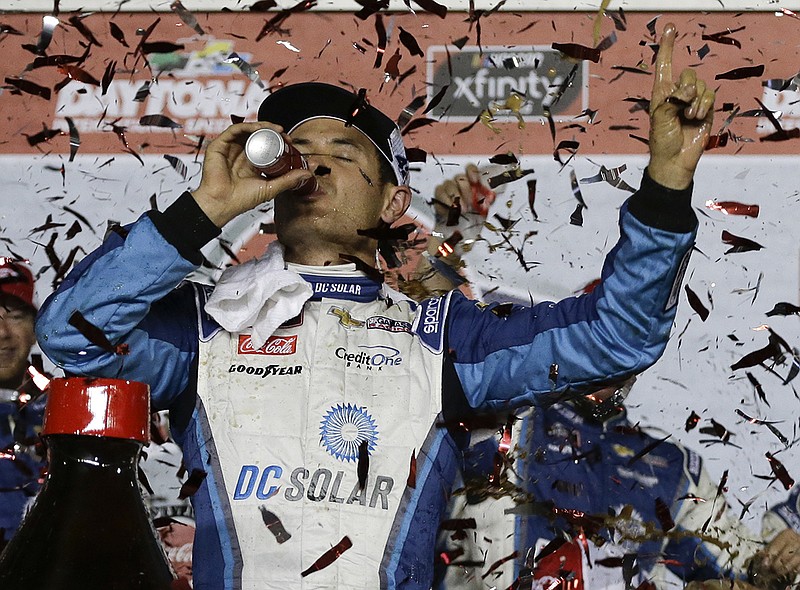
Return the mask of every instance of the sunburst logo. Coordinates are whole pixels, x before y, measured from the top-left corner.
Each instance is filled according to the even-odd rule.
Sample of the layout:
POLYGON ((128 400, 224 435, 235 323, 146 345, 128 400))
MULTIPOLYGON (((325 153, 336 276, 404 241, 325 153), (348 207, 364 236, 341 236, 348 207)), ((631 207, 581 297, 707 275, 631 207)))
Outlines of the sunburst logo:
POLYGON ((365 409, 351 404, 338 404, 331 407, 320 423, 320 433, 321 443, 330 454, 341 461, 357 461, 359 448, 365 440, 368 444, 368 450, 371 454, 375 447, 378 436, 378 431, 375 421, 365 409))

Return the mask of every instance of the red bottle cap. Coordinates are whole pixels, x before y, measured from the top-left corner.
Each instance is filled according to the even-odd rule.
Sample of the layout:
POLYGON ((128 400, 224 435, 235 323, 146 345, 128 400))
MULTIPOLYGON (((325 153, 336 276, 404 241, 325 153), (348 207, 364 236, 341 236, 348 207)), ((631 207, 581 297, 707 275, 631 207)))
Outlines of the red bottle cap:
POLYGON ((51 380, 49 390, 42 435, 65 434, 103 436, 136 440, 145 443, 149 442, 149 387, 145 383, 114 379, 77 377, 68 379, 60 378, 51 380))

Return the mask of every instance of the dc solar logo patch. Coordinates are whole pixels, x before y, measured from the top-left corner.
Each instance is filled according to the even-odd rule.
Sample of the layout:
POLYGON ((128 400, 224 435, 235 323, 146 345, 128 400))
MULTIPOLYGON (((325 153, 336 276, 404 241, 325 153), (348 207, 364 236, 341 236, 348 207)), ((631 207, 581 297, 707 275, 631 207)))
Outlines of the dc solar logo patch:
POLYGON ((343 462, 357 461, 359 446, 366 440, 368 444, 368 450, 371 454, 375 447, 378 436, 378 430, 375 422, 366 409, 350 404, 338 404, 331 407, 320 423, 320 433, 321 443, 332 456, 343 462))

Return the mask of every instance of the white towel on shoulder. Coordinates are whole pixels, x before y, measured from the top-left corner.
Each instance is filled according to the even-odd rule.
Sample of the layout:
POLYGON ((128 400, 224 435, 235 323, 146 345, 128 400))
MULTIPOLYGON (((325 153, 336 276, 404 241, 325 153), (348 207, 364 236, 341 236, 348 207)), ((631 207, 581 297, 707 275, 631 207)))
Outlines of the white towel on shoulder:
POLYGON ((269 246, 264 256, 230 267, 224 271, 205 306, 205 310, 227 331, 235 333, 252 328, 252 342, 254 349, 259 350, 279 326, 299 314, 304 304, 313 294, 312 287, 296 272, 285 268, 283 246, 275 240, 269 246))

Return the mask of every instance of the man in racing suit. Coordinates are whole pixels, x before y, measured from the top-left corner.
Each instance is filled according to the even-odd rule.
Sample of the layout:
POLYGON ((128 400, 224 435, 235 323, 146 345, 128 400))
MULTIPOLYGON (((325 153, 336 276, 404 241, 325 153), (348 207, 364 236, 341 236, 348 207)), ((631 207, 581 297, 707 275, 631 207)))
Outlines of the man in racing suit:
MULTIPOLYGON (((703 466, 703 458, 692 450, 668 440, 668 433, 647 432, 630 422, 622 405, 609 417, 600 418, 582 401, 534 408, 502 432, 512 436, 504 457, 501 435, 492 436, 465 451, 464 487, 453 496, 450 518, 443 529, 438 559, 442 590, 485 590, 491 587, 546 588, 559 583, 574 590, 594 589, 617 590, 651 584, 658 588, 683 588, 686 582, 728 578, 748 579, 748 564, 757 552, 770 556, 772 573, 792 579, 800 572, 800 495, 796 486, 787 500, 766 513, 759 536, 741 522, 703 466), (452 534, 468 526, 476 528, 478 535, 452 534), (483 501, 493 494, 504 494, 502 501, 483 501), (500 476, 493 476, 501 459, 500 476), (461 522, 461 529, 447 523, 461 522)), ((750 572, 750 581, 758 584, 770 571, 750 572)))
POLYGON ((528 308, 480 308, 456 292, 417 305, 385 289, 366 262, 374 259, 377 231, 398 220, 409 204, 408 167, 399 131, 391 120, 352 92, 318 83, 287 86, 268 96, 259 111, 260 122, 233 125, 207 147, 199 189, 183 195, 163 213, 150 212, 115 234, 76 267, 42 309, 37 325, 41 348, 70 373, 122 377, 149 383, 154 409, 169 408, 175 435, 198 491, 192 497, 197 525, 194 553, 194 584, 197 589, 379 588, 428 589, 432 581, 435 538, 468 434, 460 424, 473 411, 503 412, 537 398, 629 376, 652 364, 664 350, 697 222, 690 206, 691 180, 712 123, 714 93, 688 69, 675 84, 670 70, 675 27, 666 27, 658 57, 651 111, 650 163, 641 188, 620 211, 621 238, 604 265, 603 282, 592 295, 528 308), (180 282, 201 263, 199 248, 216 236, 223 225, 238 214, 273 200, 279 245, 258 261, 231 268, 214 289, 180 282), (309 167, 266 180, 247 161, 242 150, 247 136, 262 127, 281 130, 305 156, 309 167), (309 195, 292 190, 314 177, 318 189, 309 195))

